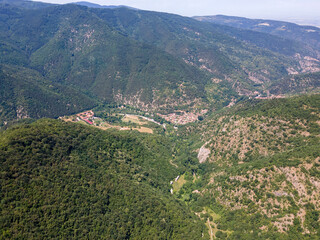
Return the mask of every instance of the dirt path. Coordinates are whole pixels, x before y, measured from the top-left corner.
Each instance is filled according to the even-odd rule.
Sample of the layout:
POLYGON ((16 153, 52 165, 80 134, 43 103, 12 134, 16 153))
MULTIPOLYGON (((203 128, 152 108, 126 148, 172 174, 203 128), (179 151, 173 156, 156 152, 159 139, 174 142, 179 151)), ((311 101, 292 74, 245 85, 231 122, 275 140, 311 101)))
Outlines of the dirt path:
POLYGON ((177 168, 178 168, 178 165, 172 162, 172 158, 170 161, 170 164, 177 168))
POLYGON ((210 240, 213 240, 214 238, 213 230, 212 229, 209 218, 208 219, 207 223, 209 227, 209 230, 210 240))

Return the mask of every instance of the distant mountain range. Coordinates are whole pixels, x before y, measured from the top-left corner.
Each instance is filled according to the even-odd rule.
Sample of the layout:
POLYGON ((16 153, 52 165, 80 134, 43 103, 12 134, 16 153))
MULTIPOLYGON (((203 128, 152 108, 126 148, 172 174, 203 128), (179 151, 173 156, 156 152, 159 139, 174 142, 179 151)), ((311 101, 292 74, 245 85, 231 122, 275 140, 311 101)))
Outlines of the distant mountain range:
POLYGON ((281 20, 283 21, 295 23, 300 25, 309 26, 314 26, 320 28, 320 19, 310 18, 289 18, 281 20))
POLYGON ((89 2, 82 1, 80 2, 75 2, 71 4, 74 4, 84 6, 91 8, 106 8, 111 9, 124 7, 127 8, 134 10, 138 10, 138 9, 123 5, 116 5, 118 6, 108 5, 109 6, 96 4, 89 2))
MULTIPOLYGON (((267 96, 270 90, 277 88, 277 94, 289 93, 283 89, 282 81, 292 74, 304 74, 320 71, 319 28, 309 28, 287 23, 218 16, 197 18, 203 21, 171 14, 136 10, 126 7, 106 7, 84 2, 65 5, 54 5, 19 0, 11 1, 2 0, 0 5, 2 14, 0 26, 1 42, 0 48, 3 53, 0 58, 1 69, 15 69, 16 74, 10 74, 11 78, 18 77, 20 71, 33 72, 47 83, 42 87, 47 93, 58 90, 60 85, 75 92, 78 104, 74 104, 73 97, 65 103, 65 95, 57 91, 56 96, 69 113, 103 102, 114 102, 130 104, 143 109, 167 113, 179 109, 194 111, 198 109, 218 109, 239 99, 241 95, 252 96, 267 96)), ((8 111, 2 111, 2 119, 8 120, 14 118, 14 112, 22 112, 15 117, 32 117, 57 116, 66 112, 51 108, 35 115, 31 109, 42 109, 37 95, 31 93, 31 101, 26 101, 26 96, 19 100, 1 96, 2 106, 7 106, 9 100, 13 107, 8 111), (10 117, 6 118, 5 112, 10 112, 10 117)), ((4 78, 1 83, 7 88, 14 89, 4 78)), ((303 86, 294 92, 304 91, 303 86)), ((307 87, 317 89, 317 84, 307 87)))
POLYGON ((242 29, 251 30, 270 34, 296 41, 298 41, 309 44, 319 50, 320 48, 320 28, 312 26, 303 26, 292 23, 287 22, 270 20, 258 19, 251 19, 238 17, 234 17, 221 15, 212 16, 194 17, 194 18, 200 21, 210 22, 234 27, 242 29))

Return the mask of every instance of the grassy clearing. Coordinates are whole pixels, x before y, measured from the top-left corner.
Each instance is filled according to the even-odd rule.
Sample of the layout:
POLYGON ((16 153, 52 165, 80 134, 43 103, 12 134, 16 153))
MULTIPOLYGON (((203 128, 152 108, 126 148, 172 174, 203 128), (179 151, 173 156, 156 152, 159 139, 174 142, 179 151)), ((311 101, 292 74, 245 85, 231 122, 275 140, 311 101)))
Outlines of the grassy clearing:
POLYGON ((174 181, 172 187, 173 187, 173 191, 174 193, 179 191, 182 187, 187 181, 186 182, 185 178, 183 174, 177 181, 174 181))
POLYGON ((137 128, 133 129, 143 133, 148 133, 153 134, 153 130, 149 128, 143 127, 139 128, 137 128))
POLYGON ((125 127, 120 130, 136 130, 143 133, 148 133, 153 134, 153 130, 151 128, 143 127, 141 126, 150 123, 146 120, 145 120, 138 116, 130 115, 126 114, 122 119, 122 122, 127 123, 133 123, 139 125, 139 127, 133 128, 125 127))
POLYGON ((122 118, 122 122, 129 123, 134 123, 140 125, 148 124, 149 123, 148 121, 143 119, 140 117, 132 115, 126 115, 122 118))
POLYGON ((221 218, 221 215, 220 215, 216 213, 212 210, 211 209, 206 207, 202 212, 203 215, 201 216, 200 214, 201 219, 204 220, 207 218, 205 223, 208 228, 209 236, 210 234, 210 239, 214 239, 217 237, 215 237, 217 232, 220 231, 227 234, 228 237, 231 233, 232 235, 232 231, 228 231, 220 230, 217 228, 217 224, 215 222, 221 218))
POLYGON ((220 219, 221 217, 222 216, 216 213, 212 210, 209 208, 205 208, 205 211, 211 216, 213 220, 211 221, 215 221, 220 219))
MULTIPOLYGON (((149 122, 137 116, 130 115, 126 115, 123 119, 122 121, 126 123, 135 123, 141 126, 136 127, 131 127, 127 126, 123 127, 116 125, 112 125, 99 118, 92 119, 92 120, 94 124, 90 126, 95 127, 104 130, 111 129, 109 128, 114 128, 120 130, 136 130, 142 133, 146 133, 153 134, 153 130, 150 128, 144 127, 140 125, 146 124, 150 123, 149 122)), ((61 119, 67 122, 75 122, 80 123, 78 124, 88 125, 86 122, 82 121, 78 121, 76 115, 70 115, 72 116, 67 116, 61 117, 61 119)))
POLYGON ((149 128, 143 127, 136 128, 132 127, 131 128, 129 127, 123 127, 119 129, 122 130, 136 130, 142 133, 148 133, 153 134, 153 130, 149 128))

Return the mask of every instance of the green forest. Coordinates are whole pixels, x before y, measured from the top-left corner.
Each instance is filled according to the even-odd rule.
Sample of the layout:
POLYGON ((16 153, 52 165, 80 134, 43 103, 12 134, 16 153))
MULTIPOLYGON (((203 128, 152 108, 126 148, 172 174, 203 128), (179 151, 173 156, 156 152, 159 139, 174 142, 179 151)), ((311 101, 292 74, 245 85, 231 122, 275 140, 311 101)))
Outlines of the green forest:
MULTIPOLYGON (((319 192, 312 182, 320 177, 319 124, 317 124, 319 111, 319 94, 285 99, 277 99, 269 101, 248 101, 231 109, 218 112, 198 123, 179 128, 178 132, 169 131, 161 134, 146 134, 135 131, 101 130, 78 123, 67 123, 60 120, 45 119, 27 123, 18 123, 1 132, 0 138, 1 182, 1 226, 3 238, 88 238, 127 239, 204 239, 209 238, 209 224, 217 239, 317 239, 319 235, 319 213, 318 206, 319 192), (234 124, 233 119, 248 118, 245 122, 251 125, 249 133, 243 132, 243 138, 250 142, 250 136, 254 137, 258 128, 266 138, 252 139, 248 146, 258 149, 264 145, 269 146, 267 155, 247 149, 242 159, 242 145, 236 145, 226 150, 223 146, 205 162, 200 164, 195 151, 207 138, 226 144, 232 138, 226 133, 220 135, 216 129, 229 128, 234 124), (310 197, 303 195, 291 179, 289 171, 294 171, 298 178, 304 176, 308 181, 299 183, 310 197), (273 127, 279 125, 276 132, 269 135, 268 123, 273 127), (200 130, 204 127, 209 130, 199 138, 200 130), (222 117, 230 120, 224 120, 217 126, 217 119, 222 117), (286 225, 282 218, 287 218, 293 222, 286 225), (177 176, 181 177, 174 185, 170 184, 177 176), (306 212, 302 219, 299 214, 302 208, 306 212), (305 127, 299 126, 298 121, 305 121, 305 127), (300 135, 307 130, 311 134, 307 136, 300 135), (241 190, 241 195, 235 194, 241 190), (174 192, 170 193, 172 187, 174 192)), ((233 130, 229 129, 232 136, 233 130)))
POLYGON ((11 238, 15 239, 20 238, 57 238, 61 239, 70 238, 141 239, 199 239, 202 235, 207 236, 204 224, 182 203, 174 199, 169 192, 169 182, 178 174, 178 170, 169 163, 170 151, 170 145, 152 136, 121 132, 105 132, 77 124, 70 124, 55 120, 40 120, 31 124, 20 125, 12 128, 1 134, 0 150, 1 172, 1 235, 3 239, 11 238))

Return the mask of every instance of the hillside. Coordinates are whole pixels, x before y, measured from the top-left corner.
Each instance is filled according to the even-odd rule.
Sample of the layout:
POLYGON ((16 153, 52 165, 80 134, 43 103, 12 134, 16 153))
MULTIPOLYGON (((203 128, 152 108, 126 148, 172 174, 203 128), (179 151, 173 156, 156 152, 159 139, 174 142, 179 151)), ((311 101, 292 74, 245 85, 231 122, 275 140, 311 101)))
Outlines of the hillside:
POLYGON ((290 39, 285 39, 274 35, 229 27, 220 25, 197 21, 193 19, 170 14, 142 11, 134 11, 123 8, 106 10, 94 9, 96 14, 119 31, 139 41, 154 45, 177 57, 181 58, 187 63, 211 73, 216 81, 229 82, 236 91, 242 94, 249 95, 254 95, 256 90, 261 93, 268 89, 269 85, 284 77, 294 73, 320 71, 319 50, 312 47, 304 42, 304 43, 290 39))
POLYGON ((171 14, 144 11, 123 7, 103 7, 86 3, 65 5, 53 5, 19 0, 11 1, 1 0, 0 6, 0 127, 7 130, 0 130, 0 176, 1 182, 0 201, 0 236, 4 239, 92 238, 121 239, 319 239, 320 194, 320 105, 319 84, 320 56, 316 29, 280 22, 223 17, 194 19, 171 14), (67 121, 43 119, 33 122, 30 118, 36 119, 46 117, 56 118, 65 115, 62 119, 67 121), (10 120, 30 119, 14 125, 10 120), (88 115, 81 117, 80 111, 89 110, 88 115), (279 98, 263 100, 270 94, 279 98), (300 93, 309 95, 288 97, 300 93))
POLYGON ((0 5, 15 5, 13 6, 23 8, 30 9, 34 9, 45 8, 49 6, 52 6, 53 4, 28 0, 0 0, 0 5))
POLYGON ((318 92, 320 88, 320 72, 315 73, 295 75, 293 75, 285 78, 276 83, 271 85, 270 88, 270 93, 275 95, 284 94, 292 94, 304 92, 306 93, 309 92, 316 91, 318 92))
MULTIPOLYGON (((126 104, 147 111, 157 112, 170 119, 170 114, 184 114, 189 113, 194 116, 202 112, 215 111, 239 100, 239 95, 254 96, 260 95, 267 96, 272 87, 279 85, 292 74, 311 73, 319 70, 318 52, 308 44, 282 38, 268 34, 238 29, 220 25, 202 22, 193 19, 171 14, 142 11, 124 7, 114 8, 90 8, 74 4, 66 5, 49 5, 37 7, 37 3, 25 1, 4 2, 0 7, 0 49, 3 53, 0 57, 0 63, 17 71, 17 75, 23 76, 23 70, 32 73, 46 83, 41 85, 42 96, 61 102, 61 106, 54 105, 48 110, 35 115, 42 107, 37 104, 30 104, 23 101, 14 104, 16 108, 20 105, 29 110, 23 115, 35 117, 54 117, 88 109, 102 103, 111 103, 126 104), (66 96, 61 89, 53 96, 51 87, 68 90, 70 95, 66 96)), ((15 101, 5 97, 2 104, 2 122, 18 118, 14 108, 7 107, 15 101)), ((29 96, 31 102, 39 102, 32 86, 29 96)), ((305 92, 304 84, 300 84, 298 89, 291 88, 296 92, 305 92)), ((11 84, 9 79, 5 79, 2 84, 11 84)), ((4 85, 3 89, 13 88, 4 85)))
POLYGON ((2 235, 6 238, 58 238, 81 238, 85 236, 133 239, 137 238, 182 239, 196 239, 209 237, 236 239, 317 239, 319 232, 320 136, 319 95, 306 95, 284 99, 262 100, 247 100, 231 108, 216 112, 201 122, 190 124, 173 131, 169 124, 165 133, 141 134, 136 131, 100 130, 77 123, 66 123, 56 120, 40 120, 31 124, 18 125, 0 133, 0 152, 2 189, 1 194, 1 223, 2 235), (201 164, 195 160, 200 148, 205 154, 199 154, 201 164), (171 187, 173 194, 169 193, 171 187))
POLYGON ((81 110, 93 107, 97 103, 93 99, 69 87, 62 86, 61 84, 49 82, 36 71, 26 68, 0 64, 0 121, 0 127, 4 125, 9 121, 13 119, 52 117, 57 117, 64 113, 65 115, 78 112, 81 110))
POLYGON ((190 135, 190 126, 181 132, 189 131, 188 138, 192 140, 193 146, 199 150, 200 146, 196 139, 201 139, 204 144, 200 149, 199 159, 206 168, 206 173, 202 185, 190 184, 181 190, 178 194, 183 199, 188 195, 188 202, 196 210, 206 209, 207 214, 211 211, 221 216, 210 224, 218 231, 222 231, 218 235, 225 235, 226 231, 233 232, 229 239, 265 239, 269 238, 282 239, 316 239, 319 235, 319 223, 320 207, 319 202, 320 194, 320 153, 319 149, 320 141, 320 114, 320 95, 312 95, 285 99, 263 100, 251 100, 217 114, 206 120, 192 130, 190 135))
POLYGON ((307 239, 315 240, 320 238, 320 52, 318 29, 281 22, 220 16, 188 18, 172 14, 144 11, 127 7, 100 6, 86 2, 64 5, 55 5, 22 0, 0 0, 0 239, 245 239, 307 239))
POLYGON ((28 125, 21 125, 10 129, 0 134, 1 209, 0 220, 1 237, 6 239, 25 238, 60 238, 78 239, 83 238, 134 239, 207 239, 207 231, 199 219, 187 209, 185 205, 175 200, 169 192, 169 181, 179 173, 179 169, 170 164, 170 142, 164 142, 161 138, 148 135, 139 135, 135 133, 117 132, 105 132, 78 124, 65 123, 55 120, 41 120, 28 125))
MULTIPOLYGON (((82 101, 82 95, 101 102, 114 102, 130 104, 145 110, 156 110, 165 112, 178 107, 191 109, 195 107, 203 107, 207 105, 205 86, 210 78, 207 74, 152 46, 139 43, 121 34, 109 27, 86 8, 74 5, 54 6, 43 9, 29 10, 24 10, 5 4, 1 9, 3 14, 1 16, 2 20, 0 25, 2 42, 1 49, 4 53, 0 58, 0 63, 9 64, 15 68, 22 65, 32 71, 37 71, 45 80, 53 85, 58 84, 68 87, 79 93, 76 98, 80 99, 79 105, 85 105, 82 101)), ((216 102, 221 102, 218 98, 216 102)))
POLYGON ((128 6, 120 5, 101 5, 89 2, 83 1, 79 1, 81 2, 76 2, 72 3, 75 4, 88 7, 91 8, 112 8, 110 9, 124 7, 132 9, 136 9, 128 6))

